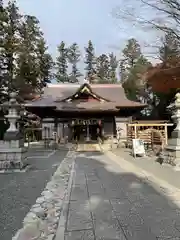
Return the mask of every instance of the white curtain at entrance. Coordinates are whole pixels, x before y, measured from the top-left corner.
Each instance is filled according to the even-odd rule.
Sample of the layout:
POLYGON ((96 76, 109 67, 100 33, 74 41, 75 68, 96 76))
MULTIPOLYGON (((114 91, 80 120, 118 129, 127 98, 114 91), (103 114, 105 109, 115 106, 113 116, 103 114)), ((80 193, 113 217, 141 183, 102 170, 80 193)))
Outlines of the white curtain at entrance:
POLYGON ((47 122, 42 122, 42 139, 48 138, 52 139, 50 138, 53 138, 54 124, 55 123, 47 122))
POLYGON ((58 123, 57 130, 57 134, 58 138, 62 139, 63 137, 63 123, 58 123))

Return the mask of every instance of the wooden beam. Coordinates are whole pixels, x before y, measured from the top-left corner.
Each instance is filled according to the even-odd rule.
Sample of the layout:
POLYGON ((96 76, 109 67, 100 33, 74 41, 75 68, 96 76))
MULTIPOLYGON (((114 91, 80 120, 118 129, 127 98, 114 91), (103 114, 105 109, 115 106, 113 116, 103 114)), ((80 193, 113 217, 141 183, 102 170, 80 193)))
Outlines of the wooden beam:
POLYGON ((147 124, 142 123, 139 123, 135 124, 128 124, 128 126, 172 126, 175 124, 171 123, 156 123, 158 124, 152 123, 145 123, 147 124))

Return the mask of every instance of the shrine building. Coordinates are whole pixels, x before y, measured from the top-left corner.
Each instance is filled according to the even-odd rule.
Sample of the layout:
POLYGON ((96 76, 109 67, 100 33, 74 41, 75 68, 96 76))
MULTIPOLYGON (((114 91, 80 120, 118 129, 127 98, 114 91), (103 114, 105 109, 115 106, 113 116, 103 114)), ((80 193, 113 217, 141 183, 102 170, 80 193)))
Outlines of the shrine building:
POLYGON ((42 120, 42 128, 51 128, 49 136, 52 136, 52 132, 57 132, 57 136, 61 139, 68 139, 68 141, 73 141, 76 137, 80 140, 85 141, 96 141, 98 134, 107 138, 112 137, 116 137, 118 128, 121 129, 121 134, 126 135, 126 123, 129 118, 141 110, 146 106, 140 103, 128 100, 122 87, 121 84, 91 84, 85 83, 81 85, 75 84, 49 84, 45 87, 43 95, 37 97, 32 101, 27 102, 26 105, 27 110, 39 116, 42 120))

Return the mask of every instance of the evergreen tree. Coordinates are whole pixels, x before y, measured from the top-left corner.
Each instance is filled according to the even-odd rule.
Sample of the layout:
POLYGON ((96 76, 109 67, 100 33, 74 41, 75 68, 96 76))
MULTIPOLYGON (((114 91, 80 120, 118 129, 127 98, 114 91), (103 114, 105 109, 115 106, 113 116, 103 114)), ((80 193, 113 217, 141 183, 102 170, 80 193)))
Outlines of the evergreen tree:
POLYGON ((162 62, 163 62, 166 67, 171 67, 179 65, 180 59, 180 43, 178 39, 174 37, 174 35, 170 32, 165 35, 165 36, 162 40, 162 45, 159 49, 159 57, 162 62))
POLYGON ((119 62, 119 74, 120 80, 122 84, 125 82, 126 78, 126 72, 125 63, 125 59, 121 59, 119 62))
POLYGON ((124 50, 123 51, 123 57, 124 57, 121 62, 121 68, 123 68, 123 81, 122 83, 126 93, 129 99, 134 100, 142 100, 142 96, 145 96, 147 92, 146 85, 143 84, 145 83, 141 81, 141 75, 150 65, 149 61, 142 55, 140 46, 137 40, 133 39, 129 39, 127 44, 124 50))
POLYGON ((41 91, 42 87, 41 70, 39 57, 42 58, 42 51, 44 51, 47 49, 39 49, 42 41, 43 37, 42 33, 39 27, 39 22, 37 18, 33 16, 25 15, 21 24, 20 31, 20 37, 21 43, 19 47, 19 50, 17 60, 18 64, 17 65, 17 83, 16 88, 18 89, 19 93, 23 95, 24 94, 28 92, 41 91), (28 87, 31 86, 31 88, 28 87))
POLYGON ((85 68, 86 72, 86 76, 88 79, 90 83, 92 83, 94 78, 93 79, 95 72, 95 63, 96 65, 95 57, 94 48, 91 40, 89 40, 88 45, 88 47, 85 47, 85 53, 86 51, 85 60, 86 67, 85 68))
MULTIPOLYGON (((14 90, 15 76, 16 59, 15 59, 19 41, 18 40, 18 29, 20 21, 20 16, 18 10, 14 1, 9 1, 6 7, 4 6, 2 1, 0 1, 0 104, 9 99, 8 98, 9 92, 14 90)), ((6 125, 3 119, 5 113, 1 109, 0 113, 0 117, 2 118, 0 122, 0 139, 2 140, 4 136, 4 134, 7 129, 7 123, 6 125)))
POLYGON ((6 95, 4 90, 7 85, 5 79, 6 67, 4 59, 5 57, 5 48, 4 50, 5 44, 5 40, 6 28, 7 18, 7 14, 3 5, 3 3, 4 2, 0 1, 0 33, 0 102, 1 102, 8 96, 6 95))
POLYGON ((78 78, 82 75, 79 70, 78 71, 77 65, 80 60, 80 56, 81 56, 79 48, 77 44, 78 43, 73 43, 68 49, 68 60, 69 62, 72 66, 71 74, 70 75, 69 80, 71 83, 75 83, 79 81, 78 78))
POLYGON ((7 6, 4 8, 3 13, 0 18, 1 21, 2 31, 1 48, 1 65, 3 61, 3 71, 4 87, 6 87, 6 91, 9 92, 13 91, 15 87, 15 79, 16 61, 16 57, 19 46, 19 37, 18 39, 21 16, 20 16, 18 8, 15 1, 9 1, 7 6))
POLYGON ((126 62, 123 62, 127 64, 127 68, 128 68, 132 67, 137 60, 141 55, 141 49, 140 45, 136 39, 132 38, 128 40, 127 44, 124 49, 123 52, 123 57, 125 61, 126 62))
POLYGON ((109 56, 109 74, 108 72, 109 77, 109 81, 113 83, 116 83, 117 81, 116 71, 118 66, 118 62, 116 56, 112 53, 110 53, 109 56))
POLYGON ((134 100, 140 100, 141 96, 145 96, 145 94, 147 98, 148 91, 147 93, 146 85, 144 85, 144 83, 141 78, 141 76, 151 65, 151 64, 142 54, 136 61, 136 62, 129 70, 127 74, 127 78, 125 82, 123 83, 123 87, 124 87, 126 92, 129 97, 130 98, 134 100))
POLYGON ((62 41, 60 45, 58 47, 58 52, 59 56, 57 57, 56 64, 57 71, 56 74, 56 78, 57 82, 61 82, 64 83, 69 81, 68 76, 68 63, 67 65, 68 57, 68 49, 66 47, 64 42, 62 41))
POLYGON ((109 72, 109 60, 107 55, 105 54, 103 54, 99 56, 96 61, 96 71, 97 79, 99 83, 106 83, 108 82, 109 72))
POLYGON ((0 68, 0 99, 2 102, 3 94, 6 98, 8 96, 9 92, 18 91, 20 95, 24 92, 41 91, 43 86, 50 80, 51 74, 52 64, 52 60, 51 56, 47 52, 47 48, 44 39, 43 34, 39 26, 39 22, 36 17, 27 15, 23 16, 19 15, 19 10, 16 4, 16 1, 9 1, 7 6, 3 6, 2 0, 0 0, 0 68))
POLYGON ((38 42, 37 45, 37 50, 38 68, 38 81, 39 89, 40 89, 47 85, 46 84, 51 82, 51 80, 53 77, 52 70, 54 66, 54 64, 53 60, 51 56, 47 51, 48 49, 46 45, 46 43, 43 37, 41 37, 38 42))

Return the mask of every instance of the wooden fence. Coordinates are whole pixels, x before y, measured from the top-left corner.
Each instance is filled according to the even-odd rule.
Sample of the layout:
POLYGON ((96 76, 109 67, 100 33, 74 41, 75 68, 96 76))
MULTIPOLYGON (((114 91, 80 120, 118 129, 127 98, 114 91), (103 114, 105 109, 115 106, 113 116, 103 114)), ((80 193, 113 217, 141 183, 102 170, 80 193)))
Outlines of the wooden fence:
POLYGON ((132 147, 132 139, 136 138, 141 139, 144 141, 145 147, 154 151, 157 152, 158 152, 165 147, 164 146, 167 144, 168 138, 168 126, 173 126, 173 123, 162 122, 158 121, 154 121, 148 122, 150 121, 145 122, 137 121, 139 122, 134 122, 127 124, 127 143, 128 147, 132 147))

